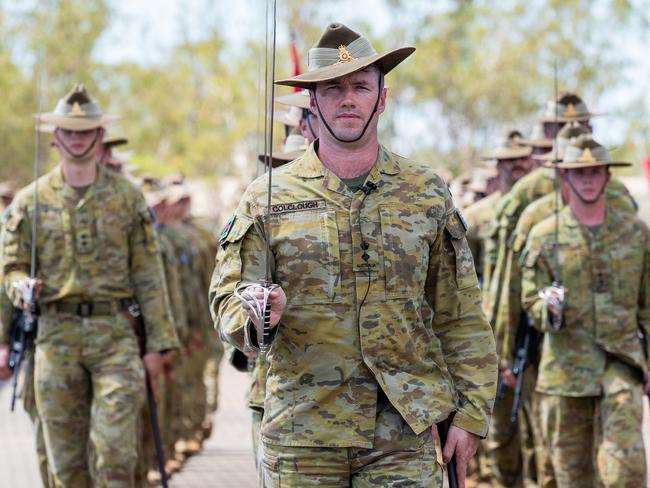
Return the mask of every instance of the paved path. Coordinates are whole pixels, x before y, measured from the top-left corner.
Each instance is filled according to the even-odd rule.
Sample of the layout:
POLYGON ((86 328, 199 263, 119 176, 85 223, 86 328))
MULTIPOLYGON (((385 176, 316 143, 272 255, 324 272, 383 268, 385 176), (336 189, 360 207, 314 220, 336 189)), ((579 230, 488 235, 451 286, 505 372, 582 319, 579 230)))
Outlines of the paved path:
MULTIPOLYGON (((220 399, 220 407, 215 418, 215 428, 211 437, 207 440, 202 453, 189 459, 181 473, 175 475, 170 484, 173 488, 218 488, 225 487, 254 488, 258 486, 255 472, 250 439, 250 417, 246 404, 246 394, 248 387, 248 375, 236 372, 229 364, 223 364, 221 372, 220 399)), ((33 444, 31 422, 18 402, 16 413, 9 414, 10 383, 0 381, 0 486, 10 486, 14 488, 32 488, 40 486, 39 478, 33 444)), ((644 435, 646 442, 646 449, 650 449, 650 424, 646 399, 645 412, 644 435)))

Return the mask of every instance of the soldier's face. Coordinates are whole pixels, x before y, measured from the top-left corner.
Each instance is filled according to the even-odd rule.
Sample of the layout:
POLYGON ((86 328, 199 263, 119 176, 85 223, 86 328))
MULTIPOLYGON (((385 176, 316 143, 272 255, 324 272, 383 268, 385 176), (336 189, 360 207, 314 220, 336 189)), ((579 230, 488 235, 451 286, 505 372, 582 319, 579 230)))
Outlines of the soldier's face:
POLYGON ((607 166, 600 166, 598 167, 582 168, 565 170, 564 174, 564 178, 567 182, 572 194, 576 196, 584 203, 594 203, 602 196, 604 189, 610 178, 609 172, 607 166))
POLYGON ((525 175, 530 169, 530 158, 517 158, 519 159, 498 160, 497 167, 498 171, 503 175, 503 177, 508 184, 512 184, 525 175))
POLYGON ((97 143, 103 135, 103 128, 79 131, 57 128, 55 134, 57 145, 67 159, 74 160, 82 159, 83 160, 95 158, 100 144, 97 143))
MULTIPOLYGON (((369 124, 364 137, 372 137, 376 132, 378 117, 385 110, 386 89, 379 87, 380 74, 378 69, 371 67, 330 81, 318 83, 315 90, 311 96, 311 111, 320 114, 337 138, 343 141, 353 141, 361 135, 371 116, 373 119, 369 124), (377 112, 373 115, 374 105, 377 104, 377 112)), ((321 123, 320 132, 322 137, 327 130, 321 123)))

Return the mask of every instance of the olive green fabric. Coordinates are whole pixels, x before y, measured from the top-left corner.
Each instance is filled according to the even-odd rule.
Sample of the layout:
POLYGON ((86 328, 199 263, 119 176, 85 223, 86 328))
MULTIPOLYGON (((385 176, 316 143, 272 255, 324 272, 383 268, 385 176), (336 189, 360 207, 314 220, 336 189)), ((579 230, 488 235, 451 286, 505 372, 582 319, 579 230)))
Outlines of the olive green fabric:
MULTIPOLYGON (((353 192, 319 161, 313 144, 304 156, 274 172, 272 209, 272 264, 274 281, 282 285, 289 301, 267 358, 269 363, 262 435, 266 444, 290 446, 373 447, 377 390, 382 389, 416 435, 456 410, 455 425, 481 436, 486 434, 496 386, 496 364, 492 334, 480 308, 478 283, 463 227, 444 182, 429 169, 383 150, 368 177, 379 189, 368 196, 353 192), (361 254, 361 236, 368 242, 371 280, 361 254), (368 288, 367 297, 358 317, 358 307, 368 288), (433 318, 423 310, 429 307, 436 312, 433 318)), ((210 293, 213 315, 223 338, 244 350, 248 324, 245 312, 233 292, 240 283, 255 282, 264 274, 264 237, 262 221, 266 208, 266 180, 262 177, 249 186, 235 214, 235 219, 223 234, 210 293)))

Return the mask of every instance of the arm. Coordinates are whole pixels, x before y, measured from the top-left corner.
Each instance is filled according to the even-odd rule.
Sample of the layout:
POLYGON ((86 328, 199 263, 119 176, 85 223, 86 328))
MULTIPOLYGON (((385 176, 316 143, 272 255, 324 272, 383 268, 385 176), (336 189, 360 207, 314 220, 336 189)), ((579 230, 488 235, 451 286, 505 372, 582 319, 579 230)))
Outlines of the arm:
POLYGON ((547 332, 551 330, 549 327, 549 313, 546 304, 538 295, 539 290, 550 285, 553 281, 551 270, 543 255, 540 240, 532 237, 528 242, 522 254, 521 262, 522 264, 522 291, 521 300, 524 307, 533 326, 540 332, 547 332))
POLYGON ((140 306, 144 318, 146 333, 146 352, 150 353, 179 348, 178 338, 174 329, 167 296, 163 267, 153 226, 152 219, 142 195, 137 195, 135 205, 136 213, 129 236, 130 258, 130 276, 136 300, 140 306))
POLYGON ((480 294, 472 258, 460 223, 452 207, 447 213, 445 227, 431 247, 429 269, 425 292, 429 304, 435 312, 433 323, 434 333, 439 337, 445 362, 452 376, 459 399, 459 407, 452 424, 481 437, 486 436, 496 391, 497 377, 497 362, 494 339, 491 329, 481 309, 480 294))
POLYGON ((13 283, 29 278, 31 258, 31 223, 25 212, 18 206, 18 202, 13 202, 4 215, 5 222, 2 233, 2 268, 3 281, 5 292, 12 304, 17 308, 22 308, 22 295, 13 287, 13 283))
MULTIPOLYGON (((255 283, 266 274, 264 261, 266 248, 261 227, 256 224, 248 205, 245 196, 237 211, 228 223, 221 236, 219 249, 216 258, 216 265, 212 277, 209 295, 212 316, 215 326, 220 332, 222 339, 242 351, 246 349, 246 329, 250 334, 252 328, 248 316, 239 300, 234 294, 235 289, 242 283, 255 283)), ((272 272, 274 267, 271 262, 272 272)))

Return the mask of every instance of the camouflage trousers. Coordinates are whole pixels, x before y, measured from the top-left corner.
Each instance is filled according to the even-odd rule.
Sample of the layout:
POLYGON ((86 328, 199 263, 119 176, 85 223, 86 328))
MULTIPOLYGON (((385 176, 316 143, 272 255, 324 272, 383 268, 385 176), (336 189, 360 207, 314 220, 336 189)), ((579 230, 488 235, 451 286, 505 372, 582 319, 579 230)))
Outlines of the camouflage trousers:
POLYGON ((304 488, 317 487, 322 488, 419 487, 430 487, 443 488, 443 469, 437 461, 435 444, 429 428, 417 436, 394 408, 386 401, 379 404, 375 430, 374 444, 372 448, 331 448, 280 446, 263 443, 262 454, 263 486, 267 488, 304 488))
POLYGON ((120 314, 113 316, 82 318, 67 314, 44 314, 39 320, 35 362, 35 382, 36 404, 42 423, 48 463, 56 487, 133 487, 137 456, 137 422, 144 396, 144 370, 135 336, 128 320, 120 314))
POLYGON ((260 451, 261 446, 260 439, 260 435, 261 425, 263 418, 264 409, 251 409, 252 418, 251 429, 254 459, 257 472, 259 476, 261 476, 260 451))
POLYGON ((37 459, 42 483, 44 487, 48 488, 52 485, 48 471, 46 451, 43 435, 42 424, 36 407, 34 387, 34 352, 32 349, 25 358, 24 375, 23 379, 22 398, 25 411, 29 416, 33 424, 34 430, 37 459))
POLYGON ((481 442, 481 447, 479 453, 480 475, 481 480, 489 481, 491 485, 496 488, 508 487, 508 488, 521 486, 522 464, 521 444, 518 424, 512 424, 510 419, 513 400, 513 389, 505 388, 503 399, 496 402, 493 411, 489 430, 487 438, 481 442))
POLYGON ((591 488, 595 487, 638 488, 646 485, 646 465, 642 431, 642 387, 636 374, 630 367, 614 359, 608 364, 603 380, 603 395, 598 397, 567 397, 548 395, 541 395, 539 411, 545 447, 550 454, 551 462, 558 488, 591 488))

